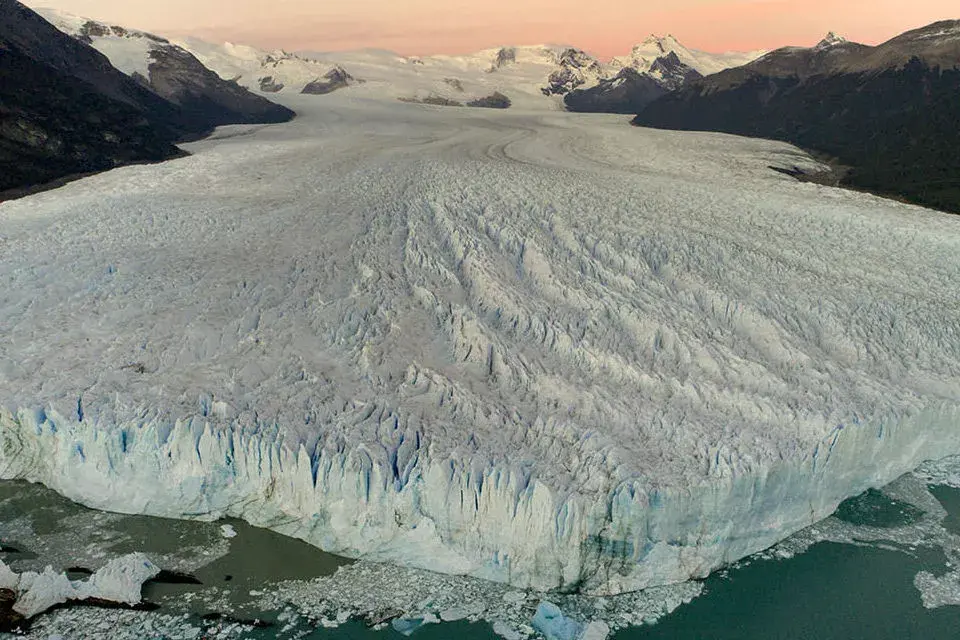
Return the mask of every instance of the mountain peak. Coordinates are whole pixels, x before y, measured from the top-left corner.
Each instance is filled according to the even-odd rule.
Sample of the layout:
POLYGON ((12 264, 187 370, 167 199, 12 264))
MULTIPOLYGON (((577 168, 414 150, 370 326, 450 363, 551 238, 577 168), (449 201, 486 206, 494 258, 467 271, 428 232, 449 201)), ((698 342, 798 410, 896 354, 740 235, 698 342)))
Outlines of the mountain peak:
POLYGON ((634 47, 634 51, 656 49, 662 53, 666 53, 680 46, 679 43, 673 35, 669 34, 665 36, 659 36, 655 34, 650 34, 638 45, 634 47))
POLYGON ((816 46, 817 49, 825 49, 844 44, 848 42, 846 39, 832 31, 830 31, 816 46))

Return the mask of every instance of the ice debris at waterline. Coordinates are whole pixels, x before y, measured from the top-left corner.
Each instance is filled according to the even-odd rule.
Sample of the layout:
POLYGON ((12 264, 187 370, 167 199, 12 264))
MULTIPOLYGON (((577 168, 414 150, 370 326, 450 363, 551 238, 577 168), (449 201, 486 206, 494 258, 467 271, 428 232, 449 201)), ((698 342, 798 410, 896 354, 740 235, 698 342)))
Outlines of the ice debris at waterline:
POLYGON ((29 571, 17 575, 0 559, 0 590, 7 590, 13 594, 12 610, 24 619, 29 619, 57 605, 72 601, 97 600, 110 603, 135 605, 141 602, 141 590, 143 583, 159 574, 160 570, 142 553, 134 553, 112 560, 86 580, 71 581, 65 574, 56 572, 49 566, 41 573, 29 571))
POLYGON ((533 628, 544 636, 548 640, 578 640, 581 636, 584 628, 582 624, 564 616, 559 607, 548 601, 541 601, 538 606, 532 622, 533 628))
POLYGON ((408 105, 332 96, 321 104, 291 98, 301 117, 287 125, 249 130, 188 146, 193 156, 163 165, 128 167, 0 206, 2 227, 0 327, 0 477, 38 481, 85 505, 169 517, 237 517, 302 539, 336 554, 461 574, 538 589, 610 594, 701 577, 830 514, 842 499, 888 482, 928 459, 960 451, 960 347, 955 300, 960 283, 960 228, 954 218, 861 194, 795 183, 767 167, 815 163, 788 144, 718 135, 625 129, 620 118, 519 112, 437 113, 408 105))
MULTIPOLYGON (((339 568, 335 574, 309 581, 290 581, 274 585, 257 593, 260 610, 281 610, 288 606, 320 627, 336 627, 352 619, 361 619, 374 628, 389 626, 402 633, 412 633, 426 624, 467 620, 471 622, 485 621, 491 624, 496 634, 504 638, 526 639, 536 636, 534 617, 546 594, 530 591, 520 591, 506 584, 389 565, 361 561, 339 568)), ((692 581, 607 597, 594 597, 577 594, 552 594, 549 599, 583 634, 581 640, 601 638, 612 631, 655 622, 701 594, 703 585, 692 581)))
POLYGON ((587 625, 565 616, 559 607, 551 602, 544 600, 538 606, 532 622, 533 629, 543 635, 546 640, 606 640, 610 630, 608 625, 602 621, 591 621, 587 625))

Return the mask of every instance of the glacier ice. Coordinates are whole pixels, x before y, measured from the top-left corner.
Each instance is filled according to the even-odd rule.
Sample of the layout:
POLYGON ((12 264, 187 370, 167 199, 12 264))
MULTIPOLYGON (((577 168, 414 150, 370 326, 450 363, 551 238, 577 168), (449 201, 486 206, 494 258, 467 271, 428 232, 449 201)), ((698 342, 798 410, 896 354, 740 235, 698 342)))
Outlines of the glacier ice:
POLYGON ((11 571, 4 562, 0 559, 0 587, 16 591, 17 597, 13 610, 29 619, 57 605, 73 600, 87 600, 93 598, 117 603, 133 605, 141 602, 141 588, 144 582, 159 574, 159 569, 141 553, 133 553, 112 560, 85 581, 71 581, 65 574, 56 572, 49 565, 41 573, 29 571, 18 574, 11 571))
POLYGON ((618 117, 523 112, 468 114, 333 95, 321 104, 289 98, 302 117, 283 127, 233 128, 188 147, 195 155, 166 164, 123 168, 1 206, 0 477, 40 482, 77 501, 101 509, 183 518, 239 517, 339 554, 466 575, 538 589, 610 594, 694 578, 768 546, 833 512, 840 500, 892 480, 925 460, 960 452, 960 336, 956 292, 960 283, 960 226, 955 218, 861 194, 793 182, 766 167, 814 162, 781 142, 627 128, 618 117))
POLYGON ((584 630, 583 625, 574 620, 564 616, 559 607, 551 602, 542 600, 538 606, 532 621, 533 628, 544 636, 548 640, 579 640, 584 630))

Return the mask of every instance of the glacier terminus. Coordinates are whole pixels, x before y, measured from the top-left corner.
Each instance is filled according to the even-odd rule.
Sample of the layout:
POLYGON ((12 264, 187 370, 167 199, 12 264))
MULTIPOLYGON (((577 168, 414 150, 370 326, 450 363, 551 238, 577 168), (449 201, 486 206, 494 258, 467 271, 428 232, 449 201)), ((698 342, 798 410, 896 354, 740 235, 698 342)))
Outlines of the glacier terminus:
POLYGON ((830 514, 843 499, 892 480, 927 460, 960 453, 960 218, 863 194, 795 181, 769 167, 816 167, 816 161, 783 142, 630 128, 623 117, 523 110, 446 109, 342 92, 321 98, 282 96, 300 117, 285 125, 227 127, 185 147, 193 155, 161 164, 124 167, 0 206, 0 477, 40 482, 76 501, 98 509, 179 518, 239 517, 342 555, 472 576, 536 589, 612 594, 696 578, 774 543, 830 514))

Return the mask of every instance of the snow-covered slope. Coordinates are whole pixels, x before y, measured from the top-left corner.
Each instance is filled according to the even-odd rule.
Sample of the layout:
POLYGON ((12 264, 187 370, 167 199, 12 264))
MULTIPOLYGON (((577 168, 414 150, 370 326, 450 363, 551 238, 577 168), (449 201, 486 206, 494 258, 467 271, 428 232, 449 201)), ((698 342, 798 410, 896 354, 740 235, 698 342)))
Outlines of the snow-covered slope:
POLYGON ((651 35, 642 42, 633 47, 632 51, 626 56, 615 57, 611 63, 612 68, 629 67, 641 72, 649 71, 657 59, 674 52, 681 62, 703 75, 709 75, 730 68, 746 64, 762 56, 766 51, 711 53, 689 49, 684 46, 672 35, 663 36, 651 35))
POLYGON ((301 117, 282 127, 232 129, 188 148, 195 155, 165 165, 128 167, 0 206, 2 303, 0 310, 0 477, 36 480, 93 507, 174 517, 238 516, 340 553, 531 586, 611 593, 700 576, 828 515, 843 498, 889 481, 925 459, 960 452, 960 346, 954 302, 960 281, 959 219, 857 193, 798 183, 767 168, 813 164, 793 147, 769 141, 625 128, 620 117, 446 109, 363 99, 350 92, 288 98, 301 117))
POLYGON ((267 51, 232 43, 214 44, 193 38, 172 42, 143 32, 104 24, 53 10, 41 10, 42 15, 66 32, 83 39, 108 56, 113 64, 126 73, 150 79, 149 67, 157 61, 157 52, 173 47, 189 53, 222 78, 263 94, 311 92, 310 87, 328 84, 331 76, 344 79, 320 94, 350 87, 363 96, 420 100, 436 98, 465 104, 501 92, 520 108, 563 109, 561 97, 574 90, 595 87, 600 81, 614 78, 625 66, 648 75, 668 91, 684 80, 683 72, 666 78, 661 68, 673 53, 682 64, 705 74, 754 59, 759 53, 738 54, 710 54, 686 49, 671 36, 662 38, 652 37, 634 49, 630 56, 615 59, 609 65, 582 50, 567 46, 543 45, 498 47, 467 55, 439 55, 409 58, 388 51, 308 52, 267 51))
POLYGON ((101 23, 55 9, 41 8, 36 10, 42 17, 62 31, 92 46, 106 56, 114 67, 127 74, 139 76, 144 83, 148 83, 150 76, 149 68, 157 52, 172 45, 167 40, 149 33, 101 23))
MULTIPOLYGON (((501 92, 524 108, 561 108, 562 102, 557 98, 575 89, 596 86, 601 80, 613 78, 625 65, 662 82, 663 74, 657 71, 657 62, 668 59, 669 53, 676 53, 681 62, 705 74, 754 59, 762 52, 742 54, 711 54, 689 51, 672 38, 637 46, 631 57, 618 58, 608 64, 581 50, 565 46, 543 45, 502 47, 484 50, 471 55, 406 57, 388 51, 310 52, 297 54, 263 51, 228 43, 219 45, 188 39, 180 43, 224 78, 235 79, 246 87, 299 93, 305 85, 338 67, 366 83, 356 90, 366 96, 413 98, 440 97, 461 102, 501 92)), ((664 88, 674 88, 667 79, 664 88)))
MULTIPOLYGON (((463 102, 485 97, 498 92, 508 95, 516 105, 527 108, 561 108, 561 102, 555 97, 546 97, 544 89, 552 86, 572 88, 581 84, 594 85, 606 72, 598 60, 576 49, 546 45, 494 48, 469 55, 451 56, 404 57, 388 51, 370 50, 343 52, 308 52, 296 54, 281 51, 268 52, 229 43, 217 45, 187 38, 180 43, 224 78, 235 79, 242 85, 262 90, 298 93, 311 82, 338 68, 362 82, 353 83, 352 92, 361 96, 415 99, 438 97, 463 102)), ((552 96, 565 93, 560 90, 547 93, 552 96)))
POLYGON ((144 32, 106 24, 51 9, 39 9, 38 13, 61 31, 94 48, 107 57, 113 66, 166 100, 180 107, 180 117, 195 129, 209 129, 222 124, 281 122, 293 117, 293 113, 234 83, 226 81, 206 67, 186 50, 160 37, 144 32))

